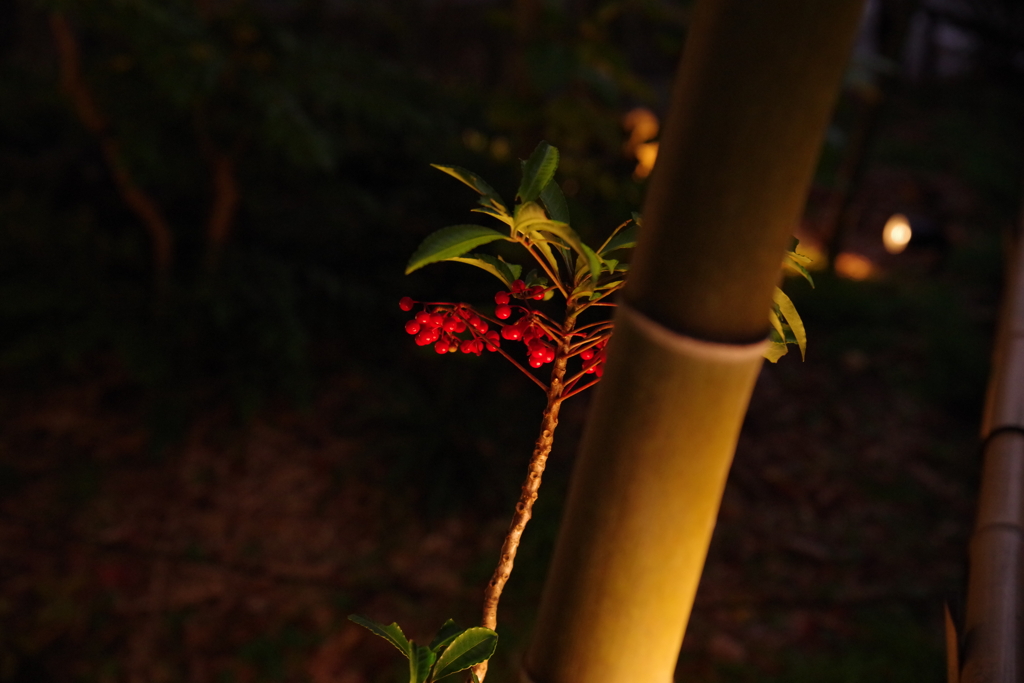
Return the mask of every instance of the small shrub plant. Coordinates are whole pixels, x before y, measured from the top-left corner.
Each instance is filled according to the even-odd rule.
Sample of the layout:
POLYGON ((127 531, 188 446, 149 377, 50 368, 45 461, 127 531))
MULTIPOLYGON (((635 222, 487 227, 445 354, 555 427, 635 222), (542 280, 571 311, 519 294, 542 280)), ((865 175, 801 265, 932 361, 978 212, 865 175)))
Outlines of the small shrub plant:
MULTIPOLYGON (((432 263, 450 261, 476 266, 495 276, 503 285, 486 308, 461 302, 400 300, 399 308, 414 315, 404 326, 418 346, 431 346, 436 353, 500 354, 545 392, 547 399, 525 481, 493 575, 485 588, 481 626, 462 631, 447 621, 429 648, 406 640, 397 624, 385 626, 352 614, 349 618, 395 645, 410 660, 410 683, 424 683, 472 667, 471 676, 478 683, 486 677, 486 662, 495 650, 498 603, 512 570, 522 535, 532 515, 563 402, 597 384, 603 375, 606 346, 614 330, 606 311, 615 305, 612 297, 626 282, 629 252, 634 246, 643 222, 637 213, 617 227, 601 245, 592 249, 571 226, 567 203, 554 177, 559 161, 558 149, 542 141, 527 161, 522 162, 522 179, 511 209, 488 183, 471 171, 453 166, 433 165, 471 188, 480 196, 473 211, 493 218, 504 226, 499 229, 473 224, 447 226, 429 235, 413 254, 406 269, 407 274, 432 263), (519 246, 512 252, 524 256, 527 265, 476 249, 499 241, 519 246)), ((790 297, 777 287, 769 317, 771 328, 765 357, 774 363, 795 343, 804 354, 807 334, 790 297)), ((796 252, 796 240, 784 257, 784 267, 814 283, 805 265, 810 259, 796 252)))

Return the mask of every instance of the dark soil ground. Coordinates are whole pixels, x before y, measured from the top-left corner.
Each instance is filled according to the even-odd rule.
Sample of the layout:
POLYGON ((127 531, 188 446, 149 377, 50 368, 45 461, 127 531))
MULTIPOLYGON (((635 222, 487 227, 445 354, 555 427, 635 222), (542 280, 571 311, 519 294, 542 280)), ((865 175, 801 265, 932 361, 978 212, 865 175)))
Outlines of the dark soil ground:
MULTIPOLYGON (((383 428, 353 418, 388 390, 360 375, 341 373, 325 379, 308 409, 273 408, 241 423, 227 411, 206 411, 174 445, 158 451, 150 446, 146 402, 135 384, 112 362, 98 360, 43 384, 6 376, 0 400, 0 680, 33 683, 75 681, 142 682, 298 681, 356 683, 400 680, 401 666, 394 649, 344 619, 351 612, 402 625, 411 636, 424 640, 449 616, 470 624, 500 543, 517 482, 510 479, 495 504, 479 505, 480 494, 441 487, 448 504, 430 504, 431 468, 395 476, 393 463, 379 456, 383 428)), ((979 465, 976 439, 998 288, 998 250, 991 238, 966 239, 938 271, 927 273, 910 265, 873 281, 855 282, 820 276, 817 291, 793 286, 812 339, 806 363, 793 353, 763 371, 746 421, 679 667, 680 681, 940 681, 944 673, 941 618, 944 599, 961 587, 979 465)), ((567 409, 552 470, 501 610, 501 645, 489 681, 510 682, 525 646, 586 401, 567 409)))

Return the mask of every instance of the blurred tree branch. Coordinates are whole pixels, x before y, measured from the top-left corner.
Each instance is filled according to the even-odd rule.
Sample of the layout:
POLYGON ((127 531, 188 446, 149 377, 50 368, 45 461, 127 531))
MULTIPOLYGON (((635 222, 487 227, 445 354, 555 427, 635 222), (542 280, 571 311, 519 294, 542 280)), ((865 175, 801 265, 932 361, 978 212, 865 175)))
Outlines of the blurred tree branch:
POLYGON ((124 202, 143 224, 150 237, 155 286, 159 291, 165 288, 173 264, 174 254, 174 238, 171 228, 155 200, 135 182, 120 151, 120 146, 110 130, 109 123, 101 112, 82 74, 79 45, 73 29, 63 13, 55 11, 50 14, 49 21, 59 61, 61 86, 70 99, 78 118, 86 129, 98 138, 103 155, 113 179, 124 202))

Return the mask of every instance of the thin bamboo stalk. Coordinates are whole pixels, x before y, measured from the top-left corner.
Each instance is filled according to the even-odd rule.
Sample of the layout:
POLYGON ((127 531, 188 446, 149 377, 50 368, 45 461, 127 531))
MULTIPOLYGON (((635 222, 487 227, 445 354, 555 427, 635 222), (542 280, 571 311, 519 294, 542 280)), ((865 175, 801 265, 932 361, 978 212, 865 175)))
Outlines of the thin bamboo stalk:
POLYGON ((951 671, 951 683, 1020 683, 1024 678, 1024 634, 1020 624, 1024 598, 1024 428, 1024 238, 1018 236, 999 327, 981 434, 985 448, 978 510, 969 550, 969 567, 964 629, 959 644, 962 648, 960 672, 951 671))
POLYGON ((554 558, 542 599, 537 628, 524 663, 523 679, 543 683, 621 683, 670 681, 700 576, 743 416, 763 360, 760 355, 781 257, 802 206, 861 12, 862 0, 698 0, 644 211, 644 225, 609 347, 604 377, 598 388, 576 465, 554 558))

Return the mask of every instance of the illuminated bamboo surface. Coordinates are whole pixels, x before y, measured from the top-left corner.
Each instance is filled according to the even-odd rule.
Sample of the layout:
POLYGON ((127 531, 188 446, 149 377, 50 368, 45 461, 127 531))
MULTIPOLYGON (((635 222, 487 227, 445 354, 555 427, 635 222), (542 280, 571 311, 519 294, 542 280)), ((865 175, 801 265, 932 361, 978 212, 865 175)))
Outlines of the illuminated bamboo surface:
POLYGON ((536 683, 665 683, 670 682, 706 555, 742 420, 762 362, 759 342, 766 337, 773 287, 778 283, 781 256, 799 217, 860 16, 862 0, 697 0, 644 212, 644 224, 610 346, 604 378, 597 390, 573 476, 567 506, 523 675, 536 683))
POLYGON ((1022 630, 1022 582, 1024 578, 1024 239, 1018 236, 1000 321, 982 429, 985 447, 978 510, 969 550, 968 590, 962 644, 963 648, 960 681, 964 683, 1020 683, 1024 678, 1022 630))

